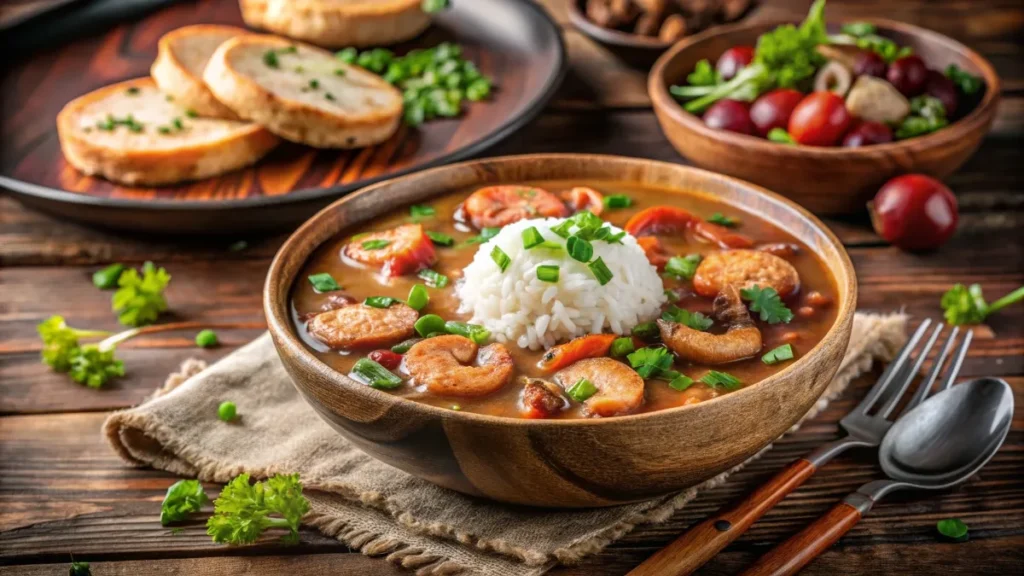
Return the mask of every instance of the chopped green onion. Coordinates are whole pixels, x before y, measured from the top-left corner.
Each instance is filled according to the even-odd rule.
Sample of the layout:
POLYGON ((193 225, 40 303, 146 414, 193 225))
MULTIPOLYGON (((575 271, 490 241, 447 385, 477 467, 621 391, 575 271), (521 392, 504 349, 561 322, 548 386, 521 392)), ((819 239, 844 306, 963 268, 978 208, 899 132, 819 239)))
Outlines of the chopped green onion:
POLYGON ((429 296, 427 292, 426 287, 421 284, 415 284, 411 289, 407 298, 406 304, 417 311, 421 310, 429 303, 429 296))
POLYGON ((192 118, 197 118, 199 115, 197 111, 193 109, 190 108, 185 111, 187 117, 192 118))
POLYGON ((396 303, 400 302, 400 300, 392 297, 383 297, 378 296, 366 298, 364 305, 376 308, 386 309, 396 303))
POLYGON ((405 354, 410 348, 421 340, 421 338, 411 338, 391 347, 391 351, 398 354, 405 354))
POLYGON ((410 208, 410 215, 415 218, 434 216, 437 213, 433 207, 425 205, 411 205, 410 208))
POLYGON ((693 379, 685 375, 682 374, 672 379, 669 383, 669 387, 681 392, 686 390, 688 388, 694 383, 693 379))
POLYGON ((605 207, 611 209, 626 208, 632 206, 632 200, 629 196, 622 194, 616 194, 604 197, 603 202, 605 207))
POLYGON ((492 259, 502 272, 506 271, 511 262, 510 257, 498 246, 494 246, 490 254, 491 259, 492 259))
POLYGON ((204 329, 197 334, 195 338, 195 342, 198 347, 205 348, 210 348, 216 346, 218 343, 218 338, 216 332, 210 329, 204 329))
POLYGON ((600 257, 599 257, 587 265, 598 281, 602 286, 608 283, 614 276, 600 257))
POLYGON ((382 239, 375 239, 361 242, 361 247, 366 250, 378 250, 386 247, 391 244, 391 241, 382 239))
POLYGON ((707 219, 708 222, 726 227, 736 227, 739 223, 739 219, 737 218, 726 216, 717 212, 707 219))
POLYGON ((545 240, 536 227, 532 226, 522 231, 522 236, 524 247, 527 250, 542 244, 545 240))
POLYGON ((682 324, 692 329, 700 331, 705 331, 713 325, 713 320, 699 312, 691 312, 673 305, 662 314, 662 319, 668 321, 682 324))
POLYGON ((573 225, 574 225, 572 220, 566 220, 560 224, 549 229, 557 235, 563 238, 568 239, 571 235, 570 231, 573 225))
POLYGON ((597 239, 602 240, 610 244, 621 244, 623 239, 626 235, 625 230, 611 235, 611 228, 600 228, 596 237, 597 239))
POLYGON ((555 241, 546 240, 535 247, 542 249, 551 250, 561 250, 563 247, 563 245, 555 241))
POLYGON ((566 391, 570 397, 580 403, 584 402, 598 392, 597 388, 586 378, 581 378, 566 391))
POLYGON ((94 273, 92 277, 92 281, 97 288, 104 289, 112 289, 117 287, 119 278, 125 269, 125 265, 119 263, 115 263, 94 273))
POLYGON ((545 282, 557 283, 559 279, 559 266, 555 265, 541 265, 537 267, 536 274, 538 279, 545 282))
POLYGON ((462 336, 468 338, 478 345, 486 343, 490 336, 490 331, 483 327, 478 325, 455 321, 449 321, 444 324, 444 331, 450 334, 462 336))
POLYGON ((354 365, 351 373, 370 386, 379 389, 392 389, 402 385, 402 379, 376 362, 367 358, 361 358, 354 365))
POLYGON ((937 531, 943 536, 952 540, 959 540, 964 539, 968 532, 968 527, 961 519, 941 519, 936 525, 937 531))
POLYGON ((621 357, 633 352, 635 348, 632 337, 621 337, 614 340, 610 348, 610 355, 613 357, 621 357))
POLYGON ((699 380, 712 388, 723 387, 729 390, 734 390, 740 388, 742 384, 740 380, 728 373, 711 370, 699 380))
POLYGON ((486 227, 480 230, 480 234, 469 239, 464 242, 465 245, 480 244, 486 242, 495 236, 500 232, 501 228, 495 227, 486 227))
POLYGON ((771 350, 762 356, 763 363, 767 365, 771 365, 794 358, 794 353, 791 344, 788 343, 771 350))
POLYGON ((235 419, 237 415, 237 407, 233 402, 225 401, 218 406, 218 418, 225 422, 229 422, 235 419))
POLYGON ((309 276, 308 279, 316 291, 321 293, 339 290, 342 288, 329 273, 320 273, 309 276))
POLYGON ((570 256, 575 260, 586 263, 590 261, 593 256, 593 247, 590 242, 574 234, 567 239, 566 248, 570 256))
POLYGON ((646 342, 652 342, 660 339, 660 331, 656 322, 651 321, 638 324, 632 329, 632 335, 646 342))
POLYGON ((447 234, 428 230, 425 232, 434 244, 441 246, 449 247, 453 245, 455 241, 453 237, 447 234))
POLYGON ((448 7, 449 0, 422 0, 421 5, 421 9, 428 14, 436 13, 441 11, 448 7))
POLYGON ((419 318, 414 325, 414 328, 421 337, 427 337, 435 333, 445 333, 445 321, 440 316, 433 314, 428 314, 419 318))
POLYGON ((428 285, 439 289, 447 286, 449 282, 448 277, 433 270, 429 269, 423 269, 418 272, 418 277, 428 283, 428 285))
POLYGON ((665 266, 664 273, 671 276, 687 280, 692 279, 702 258, 701 254, 692 254, 685 257, 671 257, 665 266))

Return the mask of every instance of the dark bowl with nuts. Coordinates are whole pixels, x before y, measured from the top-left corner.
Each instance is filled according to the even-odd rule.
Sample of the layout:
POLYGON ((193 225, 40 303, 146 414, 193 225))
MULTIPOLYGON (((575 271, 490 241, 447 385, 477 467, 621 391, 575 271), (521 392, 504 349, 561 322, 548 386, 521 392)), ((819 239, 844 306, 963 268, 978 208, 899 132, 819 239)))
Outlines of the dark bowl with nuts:
POLYGON ((630 65, 648 69, 665 50, 681 39, 720 24, 735 22, 746 16, 756 4, 755 0, 571 0, 569 7, 569 17, 575 27, 630 65))

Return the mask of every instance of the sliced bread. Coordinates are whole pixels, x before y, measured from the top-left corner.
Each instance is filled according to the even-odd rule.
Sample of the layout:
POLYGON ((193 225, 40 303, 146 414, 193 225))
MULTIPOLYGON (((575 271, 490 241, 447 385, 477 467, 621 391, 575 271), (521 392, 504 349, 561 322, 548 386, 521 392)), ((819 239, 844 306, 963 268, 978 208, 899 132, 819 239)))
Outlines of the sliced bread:
POLYGON ((258 123, 277 135, 295 142, 322 148, 356 148, 381 143, 397 130, 402 115, 403 103, 401 94, 381 78, 360 68, 342 63, 328 51, 269 35, 244 35, 230 39, 218 48, 204 72, 204 80, 217 99, 229 107, 242 118, 258 123))
POLYGON ((222 174, 254 163, 275 147, 280 140, 258 125, 239 121, 198 117, 159 90, 152 78, 146 77, 110 85, 82 96, 67 104, 57 116, 57 126, 62 150, 67 161, 82 172, 129 185, 165 185, 222 174))
POLYGON ((228 26, 200 24, 177 29, 162 36, 158 44, 158 55, 151 68, 151 74, 160 90, 173 96, 178 104, 196 111, 200 116, 238 120, 237 114, 219 102, 204 84, 202 75, 208 61, 218 46, 230 38, 247 33, 244 29, 228 26))
POLYGON ((239 0, 244 21, 251 27, 263 29, 328 48, 359 47, 388 45, 408 40, 422 33, 430 25, 430 18, 421 8, 421 0, 239 0))

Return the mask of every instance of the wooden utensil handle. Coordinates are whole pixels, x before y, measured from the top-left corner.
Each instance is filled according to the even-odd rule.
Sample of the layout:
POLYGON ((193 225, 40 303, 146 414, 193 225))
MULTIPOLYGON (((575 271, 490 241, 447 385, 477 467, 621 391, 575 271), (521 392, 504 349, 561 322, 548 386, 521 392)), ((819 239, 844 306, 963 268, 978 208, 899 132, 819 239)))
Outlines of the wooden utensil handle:
POLYGON ((694 572, 742 534, 757 520, 787 495, 805 482, 816 470, 816 466, 806 459, 801 458, 792 463, 767 482, 738 502, 723 508, 700 523, 693 526, 677 539, 629 572, 627 576, 683 576, 694 572))
POLYGON ((863 512, 843 501, 833 507, 830 511, 800 532, 768 552, 739 576, 785 576, 795 574, 852 528, 861 518, 863 512))

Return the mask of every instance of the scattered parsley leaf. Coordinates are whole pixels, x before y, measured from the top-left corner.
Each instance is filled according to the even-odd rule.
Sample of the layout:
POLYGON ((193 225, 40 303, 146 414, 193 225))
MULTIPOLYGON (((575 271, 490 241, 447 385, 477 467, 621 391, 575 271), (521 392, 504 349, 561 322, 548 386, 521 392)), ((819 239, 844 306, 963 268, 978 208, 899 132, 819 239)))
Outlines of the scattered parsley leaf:
POLYGON ((670 370, 673 364, 673 357, 665 347, 645 347, 637 350, 627 355, 629 361, 632 368, 644 379, 656 378, 666 371, 670 370))
POLYGON ((207 496, 198 480, 179 480, 169 487, 162 504, 160 518, 161 524, 166 526, 171 523, 183 520, 190 514, 197 512, 209 501, 207 496))
POLYGON ((81 347, 71 356, 71 365, 68 373, 74 381, 92 388, 100 388, 112 378, 124 376, 125 373, 123 363, 114 357, 114 346, 102 347, 90 344, 81 347))
POLYGON ((216 543, 245 544, 254 542, 265 530, 278 528, 289 531, 282 539, 285 543, 297 543, 299 538, 298 530, 301 519, 310 510, 309 502, 302 494, 302 486, 298 474, 274 476, 263 482, 250 483, 249 474, 241 474, 226 485, 214 503, 215 513, 207 522, 207 531, 216 543))
POLYGON ((943 309, 945 318, 950 324, 959 325, 979 324, 992 313, 1017 302, 1024 300, 1024 286, 1020 287, 989 305, 984 298, 981 286, 976 283, 967 288, 962 284, 956 284, 941 297, 940 305, 943 309))
POLYGON ((741 297, 750 302, 749 307, 751 311, 760 313, 761 320, 770 324, 789 323, 793 317, 792 311, 783 303, 776 290, 770 287, 764 288, 757 286, 741 290, 741 297))
POLYGON ((668 321, 682 324, 692 329, 700 331, 705 331, 713 325, 712 319, 699 312, 691 312, 674 305, 662 313, 662 319, 668 321))
POLYGON ((968 95, 972 95, 981 90, 984 85, 983 80, 979 77, 973 75, 961 69, 955 64, 950 64, 945 71, 945 75, 958 87, 960 91, 968 95))
POLYGON ((737 378, 727 373, 711 370, 699 380, 712 388, 723 387, 729 390, 736 390, 742 386, 742 382, 737 378))
POLYGON ((79 352, 80 347, 79 340, 83 338, 110 336, 110 332, 82 330, 68 327, 63 317, 55 315, 50 317, 37 326, 37 331, 43 343, 41 357, 44 363, 48 365, 56 372, 68 372, 71 368, 73 359, 79 352))
POLYGON ((153 323, 161 313, 167 310, 167 303, 163 293, 171 278, 164 268, 158 268, 151 262, 146 261, 143 266, 141 275, 134 269, 129 269, 123 272, 118 281, 119 288, 112 297, 112 310, 118 313, 118 319, 122 324, 130 326, 141 326, 153 323))

